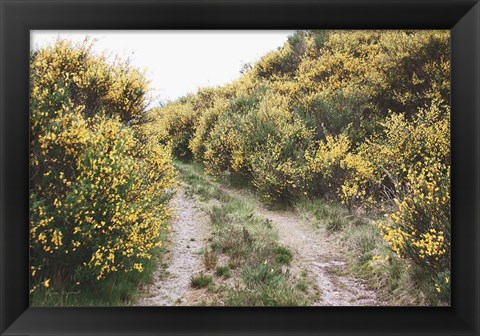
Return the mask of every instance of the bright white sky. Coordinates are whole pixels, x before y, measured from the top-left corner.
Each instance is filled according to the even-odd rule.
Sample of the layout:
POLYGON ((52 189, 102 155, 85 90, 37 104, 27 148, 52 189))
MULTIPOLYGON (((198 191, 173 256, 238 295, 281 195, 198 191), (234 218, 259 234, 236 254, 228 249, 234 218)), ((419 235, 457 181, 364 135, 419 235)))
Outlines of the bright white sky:
POLYGON ((117 55, 123 58, 130 58, 132 63, 135 67, 146 69, 155 98, 163 102, 176 99, 189 93, 195 93, 199 88, 215 86, 227 83, 239 77, 242 65, 248 62, 255 62, 266 53, 283 45, 287 38, 294 31, 177 31, 173 30, 155 31, 39 31, 31 31, 31 50, 53 43, 59 37, 77 41, 83 41, 87 35, 97 40, 95 47, 96 51, 105 51, 113 56, 117 55))

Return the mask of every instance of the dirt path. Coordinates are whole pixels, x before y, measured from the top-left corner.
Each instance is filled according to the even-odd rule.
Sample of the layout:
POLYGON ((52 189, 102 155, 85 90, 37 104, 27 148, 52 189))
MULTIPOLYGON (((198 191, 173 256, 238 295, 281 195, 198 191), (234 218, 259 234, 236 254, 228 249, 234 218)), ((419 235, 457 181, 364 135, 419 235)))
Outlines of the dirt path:
MULTIPOLYGON (((294 256, 291 268, 294 275, 299 276, 304 271, 308 272, 308 277, 317 285, 321 293, 320 298, 313 304, 317 306, 375 306, 383 304, 376 298, 375 292, 368 289, 363 281, 346 275, 346 264, 339 244, 328 235, 325 229, 315 229, 313 225, 300 219, 295 213, 284 211, 271 211, 258 202, 254 198, 248 191, 233 190, 220 185, 221 189, 235 197, 254 204, 257 215, 269 219, 278 231, 280 242, 293 250, 294 256)), ((191 276, 203 268, 201 251, 205 244, 205 240, 208 230, 208 221, 203 212, 196 209, 194 200, 186 197, 183 188, 179 188, 178 193, 171 203, 174 210, 174 218, 172 222, 172 229, 171 242, 168 247, 171 252, 166 261, 167 268, 160 267, 154 274, 154 283, 146 288, 144 297, 137 301, 135 305, 144 306, 158 306, 191 305, 198 301, 198 294, 190 286, 191 276)))
POLYGON ((195 201, 185 196, 184 188, 179 188, 176 197, 170 202, 174 210, 172 224, 171 241, 168 246, 170 254, 166 259, 167 268, 160 267, 153 275, 153 284, 148 286, 145 290, 145 295, 134 304, 141 306, 164 306, 185 305, 189 304, 190 279, 193 274, 202 268, 201 251, 205 244, 204 242, 206 233, 207 221, 204 214, 195 208, 195 201))
MULTIPOLYGON (((281 243, 291 248, 294 252, 294 258, 292 264, 292 273, 298 275, 304 270, 308 272, 309 276, 319 287, 321 294, 319 300, 314 302, 314 306, 375 306, 383 304, 377 299, 374 291, 367 289, 365 282, 359 279, 344 275, 347 266, 342 255, 340 245, 329 237, 325 229, 314 229, 312 224, 303 221, 293 213, 284 211, 276 211, 268 210, 258 202, 254 202, 256 214, 270 220, 277 229, 281 243)), ((222 188, 225 192, 232 193, 237 197, 251 200, 252 196, 247 192, 222 188)))

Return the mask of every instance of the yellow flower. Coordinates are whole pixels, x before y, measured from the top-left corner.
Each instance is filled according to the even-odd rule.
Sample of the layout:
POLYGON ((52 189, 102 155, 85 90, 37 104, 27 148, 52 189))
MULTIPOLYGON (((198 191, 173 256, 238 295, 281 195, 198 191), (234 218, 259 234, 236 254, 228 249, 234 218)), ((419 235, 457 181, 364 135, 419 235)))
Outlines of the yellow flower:
POLYGON ((135 263, 133 267, 135 269, 139 272, 143 272, 143 267, 141 263, 135 263))

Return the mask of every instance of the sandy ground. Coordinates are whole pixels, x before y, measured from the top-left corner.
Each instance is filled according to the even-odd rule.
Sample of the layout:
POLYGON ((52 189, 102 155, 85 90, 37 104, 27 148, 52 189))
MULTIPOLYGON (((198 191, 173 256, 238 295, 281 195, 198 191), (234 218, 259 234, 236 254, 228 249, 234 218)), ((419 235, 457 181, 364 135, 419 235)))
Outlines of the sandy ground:
MULTIPOLYGON (((328 234, 325 229, 316 229, 313 224, 303 221, 292 212, 268 210, 258 202, 255 202, 256 214, 270 220, 279 233, 280 242, 293 250, 294 256, 291 266, 293 274, 299 274, 303 271, 307 271, 308 277, 316 283, 320 291, 320 298, 312 305, 319 306, 374 306, 383 305, 377 298, 374 291, 368 289, 364 281, 345 275, 347 266, 344 257, 341 253, 342 249, 328 234)), ((248 192, 242 191, 234 191, 223 188, 226 192, 233 193, 238 197, 252 199, 248 192)))
POLYGON ((194 200, 186 197, 183 189, 179 188, 176 196, 171 202, 174 212, 172 223, 171 242, 167 245, 170 252, 165 261, 167 268, 161 267, 153 274, 153 284, 144 289, 145 295, 136 302, 135 305, 142 306, 166 306, 183 305, 188 304, 187 297, 189 297, 190 285, 191 276, 199 270, 203 268, 203 262, 201 251, 205 245, 205 241, 206 228, 208 224, 207 220, 202 212, 196 209, 194 200))
MULTIPOLYGON (((368 289, 364 281, 347 275, 345 261, 340 245, 331 238, 325 230, 314 228, 313 224, 302 221, 298 216, 291 212, 269 210, 259 203, 255 201, 256 214, 270 220, 279 233, 280 242, 293 250, 294 256, 291 267, 294 275, 298 276, 306 270, 309 279, 318 286, 320 293, 319 299, 313 304, 317 306, 374 306, 381 305, 376 296, 374 291, 368 289)), ((169 246, 170 254, 166 261, 167 268, 161 267, 155 272, 153 284, 143 290, 146 294, 135 304, 141 306, 158 306, 189 305, 198 303, 200 293, 190 288, 190 280, 192 275, 203 270, 203 261, 201 252, 205 245, 205 239, 208 232, 208 221, 204 213, 197 209, 194 200, 186 197, 182 188, 171 202, 174 209, 171 242, 169 246)), ((220 186, 223 190, 235 196, 251 202, 252 196, 249 192, 233 190, 220 186)))

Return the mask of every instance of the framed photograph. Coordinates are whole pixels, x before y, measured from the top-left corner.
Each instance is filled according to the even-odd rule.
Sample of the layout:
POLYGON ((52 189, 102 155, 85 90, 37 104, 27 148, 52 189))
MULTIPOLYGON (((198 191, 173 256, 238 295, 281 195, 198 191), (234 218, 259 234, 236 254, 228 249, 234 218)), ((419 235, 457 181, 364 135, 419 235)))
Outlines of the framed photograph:
POLYGON ((480 4, 476 1, 386 1, 382 2, 274 1, 243 2, 239 1, 1 1, 1 151, 1 257, 0 328, 2 335, 78 334, 479 334, 479 222, 480 4))

